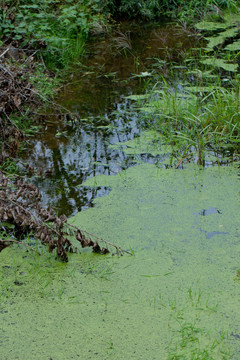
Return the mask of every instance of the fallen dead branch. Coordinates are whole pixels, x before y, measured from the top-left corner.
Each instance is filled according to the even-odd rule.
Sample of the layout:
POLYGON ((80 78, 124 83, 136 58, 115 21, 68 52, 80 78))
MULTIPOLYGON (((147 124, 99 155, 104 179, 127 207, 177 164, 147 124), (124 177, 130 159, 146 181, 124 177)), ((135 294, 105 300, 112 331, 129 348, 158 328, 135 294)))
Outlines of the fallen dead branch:
MULTIPOLYGON (((95 238, 101 242, 105 243, 108 246, 110 246, 116 249, 116 250, 117 255, 120 255, 124 253, 129 254, 127 255, 132 255, 132 253, 126 250, 125 250, 118 246, 99 237, 85 230, 82 230, 82 231, 91 237, 95 238)), ((75 226, 73 225, 68 223, 68 226, 73 228, 77 230, 80 230, 75 226)))
POLYGON ((55 249, 58 257, 64 262, 68 261, 67 252, 78 252, 77 248, 72 242, 73 236, 80 243, 82 248, 91 247, 93 252, 101 254, 105 254, 109 253, 108 247, 100 247, 99 242, 102 242, 105 246, 114 248, 119 255, 125 253, 132 255, 131 253, 110 242, 104 240, 97 236, 68 223, 66 215, 56 216, 52 208, 44 206, 41 202, 41 195, 39 189, 34 185, 25 181, 24 178, 15 176, 7 176, 0 170, 0 220, 6 224, 14 225, 14 232, 9 228, 9 232, 15 239, 0 240, 0 251, 7 246, 9 242, 21 243, 26 246, 29 246, 21 241, 26 235, 30 234, 41 241, 41 243, 48 246, 49 252, 51 252, 55 249))
POLYGON ((0 58, 4 56, 9 50, 11 48, 7 47, 0 56, 0 58))

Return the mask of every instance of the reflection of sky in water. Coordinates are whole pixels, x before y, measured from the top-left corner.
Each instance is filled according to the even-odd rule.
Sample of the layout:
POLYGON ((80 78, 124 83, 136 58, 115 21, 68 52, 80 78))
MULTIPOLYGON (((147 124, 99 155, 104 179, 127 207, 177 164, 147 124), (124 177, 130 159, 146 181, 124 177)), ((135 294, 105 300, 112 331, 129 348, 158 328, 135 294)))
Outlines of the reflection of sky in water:
POLYGON ((221 214, 221 211, 213 207, 210 207, 206 209, 202 209, 199 213, 199 215, 206 216, 214 214, 221 214))
MULTIPOLYGON (((108 145, 133 139, 140 133, 137 117, 130 105, 130 103, 124 96, 142 91, 145 82, 131 76, 135 73, 143 71, 145 65, 150 63, 149 57, 166 58, 171 53, 177 55, 180 46, 190 47, 191 39, 172 27, 145 28, 133 25, 131 31, 132 50, 120 51, 113 39, 103 37, 99 42, 99 38, 91 42, 86 52, 85 65, 73 74, 72 79, 64 86, 56 101, 80 116, 80 122, 76 124, 67 124, 56 118, 49 117, 44 131, 36 136, 36 139, 32 141, 32 149, 21 157, 23 161, 34 167, 39 176, 31 180, 36 183, 42 192, 44 202, 56 207, 59 211, 71 215, 84 208, 91 206, 93 199, 97 196, 103 196, 109 189, 100 188, 92 189, 85 187, 78 187, 88 178, 99 174, 112 175, 136 163, 133 156, 124 154, 120 149, 109 149, 108 145), (168 38, 168 52, 165 44, 168 38)), ((152 163, 156 162, 156 158, 148 154, 142 154, 139 159, 152 163)))

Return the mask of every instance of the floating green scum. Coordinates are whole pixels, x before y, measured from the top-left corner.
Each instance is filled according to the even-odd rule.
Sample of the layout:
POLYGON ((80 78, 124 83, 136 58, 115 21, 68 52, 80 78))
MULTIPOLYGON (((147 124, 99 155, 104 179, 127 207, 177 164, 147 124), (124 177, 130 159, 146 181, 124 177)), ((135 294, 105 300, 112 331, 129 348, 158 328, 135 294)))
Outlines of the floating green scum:
POLYGON ((238 277, 240 243, 239 238, 239 183, 237 167, 215 167, 204 169, 191 165, 184 170, 164 169, 142 163, 114 176, 98 176, 88 181, 85 186, 110 186, 112 190, 107 196, 95 200, 95 207, 77 214, 70 221, 75 225, 82 227, 122 246, 132 250, 135 256, 125 255, 121 257, 108 255, 103 257, 86 252, 71 255, 68 264, 59 264, 46 252, 42 257, 15 249, 9 248, 0 253, 1 288, 0 319, 1 358, 8 359, 155 359, 239 359, 239 324, 238 320, 240 283, 238 277))

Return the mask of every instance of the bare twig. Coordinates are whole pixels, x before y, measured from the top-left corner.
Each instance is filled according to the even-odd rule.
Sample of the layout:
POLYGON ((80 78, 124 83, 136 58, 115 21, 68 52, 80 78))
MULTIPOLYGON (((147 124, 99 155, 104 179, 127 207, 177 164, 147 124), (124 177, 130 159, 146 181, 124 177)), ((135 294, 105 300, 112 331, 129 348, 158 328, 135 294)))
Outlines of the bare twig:
POLYGON ((9 47, 7 47, 4 52, 0 55, 0 58, 4 56, 9 50, 9 47))
POLYGON ((4 243, 9 242, 21 244, 35 252, 39 255, 41 256, 41 254, 36 250, 24 242, 23 241, 19 241, 11 239, 5 239, 7 240, 0 239, 0 242, 4 243))
POLYGON ((178 161, 178 162, 175 166, 176 169, 180 166, 185 159, 190 155, 188 154, 184 156, 178 161))
POLYGON ((38 50, 35 51, 29 56, 27 58, 24 62, 24 64, 28 62, 28 60, 32 57, 38 52, 40 51, 38 50))
MULTIPOLYGON (((87 234, 92 237, 93 237, 102 242, 110 246, 114 247, 117 251, 118 253, 121 252, 129 254, 127 255, 132 255, 132 253, 126 250, 125 250, 118 246, 99 237, 85 230, 81 229, 81 231, 87 234)), ((71 224, 67 223, 67 225, 77 230, 79 230, 79 228, 71 224)))
POLYGON ((7 73, 12 77, 10 78, 14 78, 13 74, 7 69, 0 64, 0 69, 7 73))
POLYGON ((4 109, 3 112, 6 117, 12 126, 18 129, 19 131, 20 133, 21 131, 14 121, 12 121, 5 111, 4 109))
MULTIPOLYGON (((56 113, 44 113, 32 112, 34 115, 46 117, 55 116, 66 116, 70 113, 69 112, 63 113, 62 112, 56 113)), ((53 123, 52 121, 51 123, 53 123)))
MULTIPOLYGON (((33 50, 21 48, 18 47, 17 49, 20 51, 26 52, 30 53, 31 51, 33 53, 37 51, 33 49, 33 50)), ((6 50, 6 47, 0 47, 1 50, 6 50)), ((6 42, 8 40, 7 38, 6 42)), ((9 48, 8 46, 7 48, 9 48)))
POLYGON ((45 63, 41 52, 40 51, 40 55, 42 63, 42 64, 46 70, 48 70, 45 63))

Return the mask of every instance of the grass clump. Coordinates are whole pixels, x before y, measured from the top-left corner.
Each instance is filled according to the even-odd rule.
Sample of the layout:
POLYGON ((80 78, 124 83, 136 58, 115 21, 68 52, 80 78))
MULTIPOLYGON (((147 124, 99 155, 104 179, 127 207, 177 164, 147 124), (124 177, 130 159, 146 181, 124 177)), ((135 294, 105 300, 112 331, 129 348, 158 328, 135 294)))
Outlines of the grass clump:
POLYGON ((165 82, 164 88, 153 91, 151 99, 146 101, 145 105, 140 107, 141 112, 147 127, 153 127, 163 135, 165 139, 165 143, 173 146, 176 153, 186 156, 191 153, 192 157, 197 158, 198 163, 204 165, 206 152, 211 150, 233 156, 239 154, 240 132, 240 91, 238 86, 228 89, 218 86, 193 87, 189 86, 183 91, 174 89, 165 82))
POLYGON ((240 101, 239 78, 238 72, 239 68, 239 53, 238 48, 239 40, 239 15, 230 12, 222 13, 215 19, 213 15, 195 26, 199 30, 204 31, 208 36, 203 39, 203 47, 197 55, 194 49, 184 54, 184 61, 179 72, 178 64, 165 61, 165 70, 160 68, 154 69, 150 87, 146 89, 145 99, 131 99, 138 102, 137 106, 147 127, 159 131, 164 137, 166 145, 171 145, 178 164, 182 164, 182 159, 195 160, 203 166, 206 162, 206 155, 212 154, 217 160, 221 154, 223 158, 238 160, 239 156, 240 132, 240 101), (234 55, 234 50, 238 52, 234 55))

